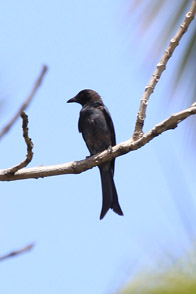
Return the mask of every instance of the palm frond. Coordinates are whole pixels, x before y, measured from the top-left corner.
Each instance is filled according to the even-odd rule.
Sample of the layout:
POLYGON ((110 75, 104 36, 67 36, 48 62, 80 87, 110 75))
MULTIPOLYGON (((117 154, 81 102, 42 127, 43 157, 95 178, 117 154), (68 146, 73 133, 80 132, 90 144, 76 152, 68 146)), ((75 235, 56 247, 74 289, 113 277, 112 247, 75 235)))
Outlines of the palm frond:
MULTIPOLYGON (((159 27, 160 34, 157 35, 151 45, 146 48, 146 52, 144 58, 150 56, 153 64, 155 60, 157 60, 159 54, 163 51, 178 27, 183 20, 188 9, 193 1, 181 0, 176 1, 164 0, 166 1, 158 0, 154 1, 150 0, 141 0, 139 1, 135 0, 131 1, 130 8, 134 14, 136 10, 140 10, 140 19, 143 21, 138 21, 138 28, 142 34, 151 33, 154 27, 159 27)), ((186 102, 189 104, 195 100, 196 94, 196 90, 195 83, 189 83, 190 79, 194 76, 195 72, 196 38, 196 26, 189 32, 190 36, 187 43, 184 44, 182 53, 181 58, 176 65, 176 69, 173 76, 173 80, 171 89, 174 91, 179 83, 179 80, 183 81, 183 85, 188 90, 184 92, 192 93, 192 95, 186 96, 186 102)))

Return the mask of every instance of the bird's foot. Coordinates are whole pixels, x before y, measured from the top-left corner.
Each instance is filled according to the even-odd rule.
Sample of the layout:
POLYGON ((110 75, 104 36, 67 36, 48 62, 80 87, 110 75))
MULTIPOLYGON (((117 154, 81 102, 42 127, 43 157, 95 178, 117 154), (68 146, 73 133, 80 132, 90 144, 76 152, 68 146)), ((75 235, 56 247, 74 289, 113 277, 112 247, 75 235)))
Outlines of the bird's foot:
POLYGON ((107 150, 109 154, 110 153, 112 152, 112 146, 109 146, 107 150))

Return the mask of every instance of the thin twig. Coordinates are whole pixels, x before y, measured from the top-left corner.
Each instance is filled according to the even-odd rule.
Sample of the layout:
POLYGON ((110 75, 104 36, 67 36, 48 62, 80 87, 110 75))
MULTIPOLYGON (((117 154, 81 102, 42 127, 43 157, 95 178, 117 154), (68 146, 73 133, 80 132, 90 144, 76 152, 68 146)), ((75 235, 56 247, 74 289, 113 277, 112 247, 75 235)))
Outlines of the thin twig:
POLYGON ((38 89, 48 68, 46 67, 48 66, 44 65, 40 74, 30 94, 20 108, 14 116, 6 126, 1 130, 0 135, 0 139, 7 133, 14 124, 18 118, 19 118, 21 114, 28 106, 32 100, 38 89))
POLYGON ((77 174, 85 171, 103 163, 109 161, 114 158, 138 149, 142 147, 156 137, 166 131, 171 129, 175 129, 181 122, 190 116, 196 114, 196 102, 188 108, 180 112, 171 115, 170 117, 156 125, 153 129, 146 133, 136 140, 133 137, 126 141, 114 146, 111 150, 107 150, 83 160, 79 161, 75 161, 63 164, 51 166, 45 166, 31 168, 27 168, 17 171, 14 175, 10 175, 7 173, 8 169, 0 170, 0 181, 11 181, 24 179, 37 178, 67 174, 77 174))
POLYGON ((182 23, 174 37, 172 38, 168 47, 165 51, 160 61, 157 65, 157 67, 149 83, 146 87, 141 100, 139 111, 137 117, 134 134, 134 138, 137 139, 143 132, 143 128, 144 122, 146 115, 146 111, 150 95, 153 93, 155 87, 159 80, 161 76, 163 71, 166 69, 166 65, 168 61, 171 57, 174 51, 178 45, 182 37, 187 30, 191 22, 194 18, 196 11, 196 0, 193 0, 192 5, 189 12, 186 15, 184 22, 182 23))
POLYGON ((21 249, 16 251, 14 251, 6 255, 0 257, 0 261, 2 261, 9 258, 14 257, 23 253, 30 251, 34 246, 34 244, 29 244, 31 245, 28 245, 21 249))
POLYGON ((26 112, 22 112, 21 117, 23 121, 22 127, 23 129, 23 136, 27 146, 27 152, 26 159, 19 164, 13 167, 8 170, 8 174, 13 174, 20 169, 21 169, 27 166, 32 159, 33 157, 33 150, 32 152, 33 147, 33 143, 31 139, 28 135, 28 116, 24 113, 26 112))

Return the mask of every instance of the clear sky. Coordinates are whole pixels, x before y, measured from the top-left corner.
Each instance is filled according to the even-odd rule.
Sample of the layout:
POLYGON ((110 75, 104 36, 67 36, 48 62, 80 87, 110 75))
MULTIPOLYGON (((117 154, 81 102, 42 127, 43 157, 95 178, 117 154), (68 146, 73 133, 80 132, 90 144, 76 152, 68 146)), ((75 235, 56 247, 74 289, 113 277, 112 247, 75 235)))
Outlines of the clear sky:
MULTIPOLYGON (((116 159, 115 180, 124 217, 120 217, 110 211, 101 222, 99 216, 101 208, 101 187, 99 171, 95 168, 79 175, 68 175, 41 179, 1 183, 0 204, 0 255, 5 254, 34 242, 36 246, 30 253, 2 262, 0 268, 0 292, 8 294, 61 293, 109 294, 114 292, 128 281, 140 266, 149 266, 161 256, 165 258, 166 254, 177 255, 189 246, 195 222, 195 200, 193 196, 196 188, 194 155, 183 123, 176 130, 165 133, 139 150, 116 159)), ((141 36, 133 33, 137 24, 127 13, 125 2, 104 0, 40 1, 9 0, 2 3, 0 13, 1 66, 0 73, 0 98, 2 103, 0 122, 1 128, 11 118, 30 92, 32 87, 44 63, 50 67, 43 83, 27 111, 29 118, 29 132, 34 144, 34 157, 29 166, 51 165, 83 159, 89 154, 77 127, 80 105, 65 102, 82 89, 92 88, 101 95, 113 118, 118 143, 131 137, 142 93, 152 72, 147 61, 141 66, 140 60, 145 57, 145 49, 152 37, 139 42, 141 36)), ((0 168, 10 167, 22 161, 26 154, 26 147, 23 141, 20 119, 0 143, 0 168)), ((166 93, 168 79, 165 73, 149 103, 145 127, 146 131, 175 111, 182 109, 182 105, 175 104, 169 105, 166 93)), ((167 68, 169 78, 172 77, 173 61, 179 57, 180 48, 167 68)))

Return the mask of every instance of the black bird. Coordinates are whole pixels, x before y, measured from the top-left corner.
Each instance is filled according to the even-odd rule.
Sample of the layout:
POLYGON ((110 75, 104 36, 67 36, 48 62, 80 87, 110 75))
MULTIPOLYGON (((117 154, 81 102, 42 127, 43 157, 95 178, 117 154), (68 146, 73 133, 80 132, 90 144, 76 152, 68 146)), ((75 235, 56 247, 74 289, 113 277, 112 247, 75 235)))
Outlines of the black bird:
MULTIPOLYGON (((78 125, 79 132, 81 132, 84 139, 89 150, 91 155, 101 152, 107 149, 111 146, 116 145, 115 133, 113 123, 109 112, 98 93, 92 90, 86 89, 81 91, 73 98, 67 101, 69 103, 76 102, 82 105, 78 125)), ((102 185, 102 208, 100 216, 100 219, 102 219, 110 208, 114 210, 118 215, 124 215, 119 204, 118 199, 117 193, 113 178, 114 174, 114 158, 112 161, 99 165, 100 172, 102 185)))

